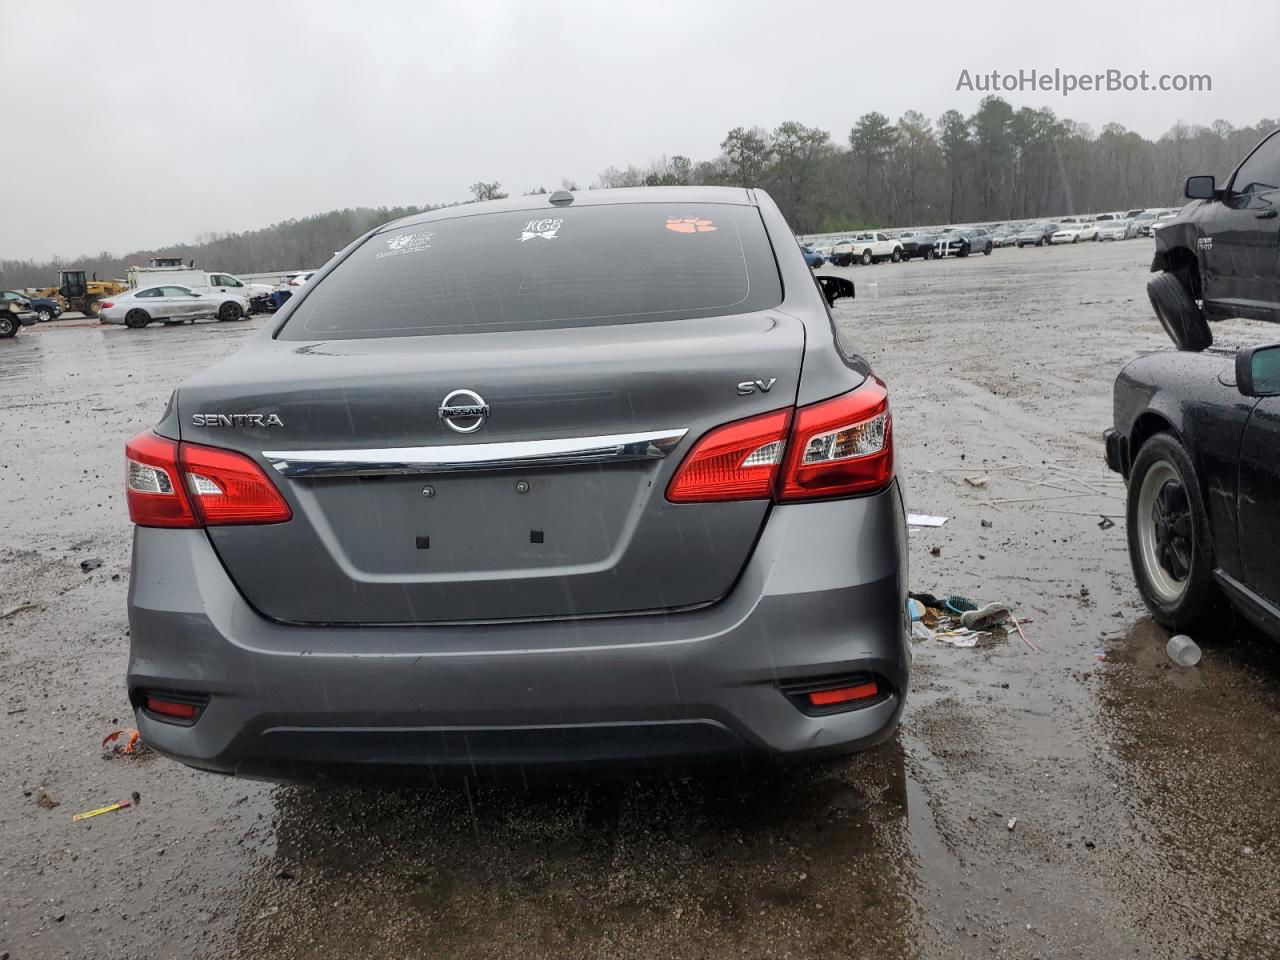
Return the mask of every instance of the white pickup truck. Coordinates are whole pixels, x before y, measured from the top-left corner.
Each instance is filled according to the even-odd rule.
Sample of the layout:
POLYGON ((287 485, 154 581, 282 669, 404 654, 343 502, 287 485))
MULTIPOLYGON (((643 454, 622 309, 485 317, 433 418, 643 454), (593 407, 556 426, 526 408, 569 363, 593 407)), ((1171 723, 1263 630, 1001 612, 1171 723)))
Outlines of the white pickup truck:
POLYGON ((271 285, 245 282, 228 273, 207 271, 178 266, 150 266, 146 267, 132 267, 128 272, 129 287, 136 289, 160 285, 178 285, 188 287, 198 292, 232 293, 245 298, 250 304, 251 311, 271 309, 271 295, 274 289, 271 285))
POLYGON ((901 261, 903 249, 901 242, 881 232, 864 232, 833 246, 829 260, 837 266, 848 266, 856 262, 865 265, 880 262, 887 259, 895 263, 901 261))

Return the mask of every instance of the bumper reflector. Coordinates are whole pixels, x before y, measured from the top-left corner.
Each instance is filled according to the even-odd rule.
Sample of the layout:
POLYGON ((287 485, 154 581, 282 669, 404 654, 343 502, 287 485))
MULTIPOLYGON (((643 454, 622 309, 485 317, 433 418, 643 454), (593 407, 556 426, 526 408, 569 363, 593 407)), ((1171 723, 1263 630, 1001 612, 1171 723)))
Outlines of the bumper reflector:
POLYGON ((807 694, 810 705, 817 707, 827 707, 862 700, 873 699, 879 697, 879 689, 877 683, 873 680, 865 683, 828 690, 813 691, 807 694))
POLYGON ((161 719, 167 719, 181 723, 187 723, 194 722, 203 708, 203 703, 195 702, 194 698, 187 700, 169 699, 165 697, 152 694, 145 694, 142 699, 142 707, 149 713, 161 719))

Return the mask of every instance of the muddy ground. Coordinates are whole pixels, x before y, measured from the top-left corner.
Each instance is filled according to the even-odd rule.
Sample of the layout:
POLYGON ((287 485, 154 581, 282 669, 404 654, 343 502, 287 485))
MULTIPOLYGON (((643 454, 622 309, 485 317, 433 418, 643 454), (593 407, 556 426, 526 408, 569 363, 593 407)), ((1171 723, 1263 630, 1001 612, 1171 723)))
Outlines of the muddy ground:
MULTIPOLYGON (((0 613, 25 600, 38 605, 0 621, 0 957, 309 957, 616 957, 1250 958, 1280 955, 1280 652, 1223 621, 1196 669, 1172 667, 1134 589, 1124 545, 1123 488, 1100 459, 1114 375, 1129 356, 1167 346, 1143 295, 1149 241, 1052 249, 1002 250, 985 259, 849 268, 859 299, 839 310, 842 325, 892 387, 901 470, 912 511, 951 516, 945 527, 911 534, 913 589, 1012 602, 1040 653, 1013 637, 968 650, 919 642, 910 697, 899 737, 869 755, 801 773, 513 788, 459 786, 420 793, 279 787, 197 774, 161 758, 105 759, 98 741, 129 718, 124 689, 129 530, 122 494, 121 441, 155 421, 177 380, 231 351, 259 321, 130 331, 66 319, 0 342, 0 613), (70 816, 136 792, 138 806, 75 824, 70 816)), ((1220 340, 1259 335, 1243 323, 1218 328, 1220 340)))

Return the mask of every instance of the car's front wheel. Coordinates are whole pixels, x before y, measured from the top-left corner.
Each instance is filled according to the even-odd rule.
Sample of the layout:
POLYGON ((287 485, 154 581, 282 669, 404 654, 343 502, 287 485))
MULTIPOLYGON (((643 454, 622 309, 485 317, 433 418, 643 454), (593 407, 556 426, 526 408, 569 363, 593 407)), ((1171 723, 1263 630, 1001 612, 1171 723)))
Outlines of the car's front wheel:
POLYGON ((1169 433, 1159 433, 1146 440, 1135 458, 1129 477, 1126 509, 1129 555, 1139 590, 1155 620, 1174 631, 1190 631, 1212 618, 1221 599, 1213 579, 1213 551, 1209 525, 1194 465, 1181 441, 1169 433))
POLYGON ((861 264, 865 266, 872 264, 874 259, 870 250, 864 250, 860 258, 861 264))
POLYGON ((232 301, 227 301, 221 305, 218 311, 218 319, 221 321, 235 321, 241 319, 244 313, 240 305, 232 301))
POLYGON ((934 248, 930 247, 925 250, 923 255, 924 259, 929 260, 933 260, 935 257, 935 253, 934 248))
POLYGON ((890 258, 892 263, 898 263, 902 258, 901 251, 895 249, 892 253, 890 258))

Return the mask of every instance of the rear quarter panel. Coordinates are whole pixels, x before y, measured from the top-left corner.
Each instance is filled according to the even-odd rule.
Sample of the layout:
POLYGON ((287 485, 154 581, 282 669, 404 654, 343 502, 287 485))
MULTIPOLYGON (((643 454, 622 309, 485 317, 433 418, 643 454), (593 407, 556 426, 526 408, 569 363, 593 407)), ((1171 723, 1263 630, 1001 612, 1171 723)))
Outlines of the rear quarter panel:
POLYGON ((756 190, 754 195, 772 244, 783 287, 784 300, 779 309, 804 323, 805 339, 800 381, 796 397, 796 405, 806 405, 844 393, 859 386, 871 372, 866 360, 841 346, 836 329, 814 276, 795 244, 787 242, 793 234, 783 215, 767 193, 756 190))

